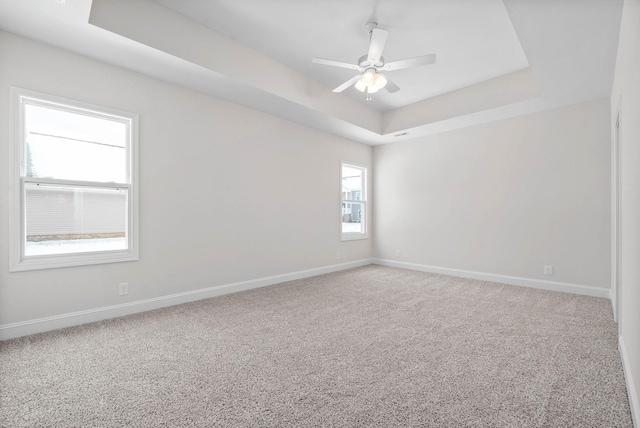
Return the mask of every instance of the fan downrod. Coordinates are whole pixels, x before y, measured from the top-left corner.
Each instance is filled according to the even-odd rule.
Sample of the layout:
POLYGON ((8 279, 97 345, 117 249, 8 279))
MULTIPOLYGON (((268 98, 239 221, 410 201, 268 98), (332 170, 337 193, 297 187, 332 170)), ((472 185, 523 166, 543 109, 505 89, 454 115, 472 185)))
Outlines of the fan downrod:
POLYGON ((378 27, 378 23, 374 21, 370 21, 365 24, 365 28, 367 29, 367 32, 370 36, 373 31, 373 30, 378 27))

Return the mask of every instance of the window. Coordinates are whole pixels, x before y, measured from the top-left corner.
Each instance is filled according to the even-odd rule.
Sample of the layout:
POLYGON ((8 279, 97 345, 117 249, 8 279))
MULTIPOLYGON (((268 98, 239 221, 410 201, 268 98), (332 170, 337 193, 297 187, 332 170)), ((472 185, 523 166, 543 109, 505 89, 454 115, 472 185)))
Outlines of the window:
POLYGON ((15 271, 138 260, 136 170, 137 116, 132 114, 11 87, 12 131, 12 156, 11 173, 12 187, 11 210, 11 270, 15 271))
POLYGON ((358 165, 342 162, 341 165, 341 234, 342 240, 363 239, 367 238, 366 210, 366 168, 358 165))

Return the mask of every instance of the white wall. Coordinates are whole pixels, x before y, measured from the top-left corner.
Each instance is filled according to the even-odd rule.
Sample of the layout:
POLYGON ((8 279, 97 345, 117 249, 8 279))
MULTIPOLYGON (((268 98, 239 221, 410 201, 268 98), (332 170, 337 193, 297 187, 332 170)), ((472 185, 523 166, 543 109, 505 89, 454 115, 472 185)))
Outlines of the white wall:
POLYGON ((371 166, 371 147, 312 130, 281 119, 0 31, 0 128, 0 228, 0 326, 30 320, 258 278, 369 258, 371 250, 370 240, 340 242, 340 214, 339 173, 341 159, 371 166), (139 114, 140 261, 102 265, 9 273, 9 131, 9 89, 11 85, 139 114), (129 296, 119 297, 117 285, 121 282, 130 282, 129 296), (336 252, 341 252, 341 259, 336 261, 336 252))
POLYGON ((626 0, 624 4, 615 77, 611 100, 613 121, 617 115, 620 103, 621 189, 621 309, 619 325, 621 334, 620 341, 626 365, 625 370, 636 427, 640 427, 640 404, 638 397, 640 390, 640 203, 640 81, 640 8, 640 2, 626 0))
POLYGON ((374 258, 430 266, 604 288, 610 288, 610 105, 609 98, 430 136, 403 143, 374 147, 374 258), (553 265, 553 276, 543 275, 544 265, 553 265))

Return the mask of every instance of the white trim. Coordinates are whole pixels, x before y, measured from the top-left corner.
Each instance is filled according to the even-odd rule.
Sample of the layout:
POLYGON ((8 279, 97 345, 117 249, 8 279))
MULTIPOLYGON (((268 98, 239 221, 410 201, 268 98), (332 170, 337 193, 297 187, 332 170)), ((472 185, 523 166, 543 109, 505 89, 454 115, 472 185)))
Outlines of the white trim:
POLYGON ((437 267, 425 265, 381 259, 372 259, 373 263, 379 265, 399 268, 454 276, 514 285, 546 290, 555 291, 606 298, 610 298, 610 289, 582 285, 519 277, 471 271, 442 267, 437 267))
POLYGON ((126 183, 104 182, 81 181, 61 179, 29 177, 24 176, 20 178, 24 183, 28 183, 48 185, 55 186, 78 187, 103 188, 117 189, 118 188, 125 188, 130 189, 130 184, 126 183))
POLYGON ((361 260, 261 278, 163 296, 116 305, 109 306, 9 324, 0 325, 0 340, 4 340, 103 320, 147 311, 180 304, 271 285, 275 284, 344 270, 371 264, 371 259, 363 259, 361 260))
POLYGON ((622 336, 619 336, 618 341, 620 355, 621 357, 626 385, 633 423, 635 428, 640 428, 640 403, 637 391, 636 391, 634 382, 625 345, 622 336))
POLYGON ((612 177, 613 188, 612 195, 612 224, 613 228, 612 235, 613 239, 612 250, 612 297, 611 297, 614 319, 618 324, 618 334, 622 335, 621 310, 621 207, 621 165, 620 161, 621 137, 620 131, 621 125, 621 97, 619 97, 617 111, 614 123, 613 130, 612 177))
POLYGON ((9 224, 9 260, 10 272, 21 263, 21 245, 17 245, 21 240, 21 231, 22 225, 21 216, 22 194, 21 189, 16 182, 21 175, 22 152, 20 148, 20 144, 15 143, 21 139, 20 133, 23 128, 24 130, 23 117, 19 110, 23 107, 15 108, 20 105, 20 89, 15 87, 10 87, 10 121, 9 164, 10 179, 9 224))
POLYGON ((363 240, 368 239, 368 237, 366 234, 358 233, 346 233, 341 236, 341 237, 340 241, 344 241, 363 240))

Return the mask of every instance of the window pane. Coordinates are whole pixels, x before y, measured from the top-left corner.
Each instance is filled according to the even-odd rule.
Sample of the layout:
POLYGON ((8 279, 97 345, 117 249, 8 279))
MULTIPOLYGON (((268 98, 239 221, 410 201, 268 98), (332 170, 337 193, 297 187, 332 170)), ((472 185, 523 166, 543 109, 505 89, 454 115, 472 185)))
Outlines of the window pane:
POLYGON ((356 168, 344 165, 342 167, 342 199, 353 200, 361 200, 363 177, 363 168, 356 168))
POLYGON ((126 236, 127 214, 127 189, 92 188, 26 183, 25 188, 26 231, 25 256, 118 250, 126 250, 128 246, 126 236))
POLYGON ((126 153, 127 127, 125 123, 59 110, 49 107, 25 104, 26 176, 84 181, 111 182, 126 183, 126 153))
POLYGON ((342 233, 364 233, 364 205, 359 203, 342 203, 342 233))

